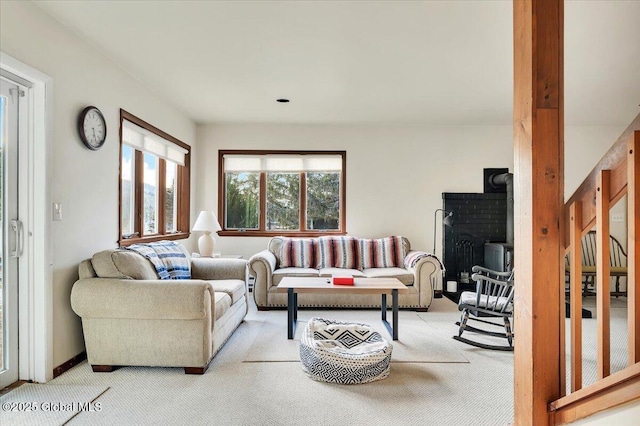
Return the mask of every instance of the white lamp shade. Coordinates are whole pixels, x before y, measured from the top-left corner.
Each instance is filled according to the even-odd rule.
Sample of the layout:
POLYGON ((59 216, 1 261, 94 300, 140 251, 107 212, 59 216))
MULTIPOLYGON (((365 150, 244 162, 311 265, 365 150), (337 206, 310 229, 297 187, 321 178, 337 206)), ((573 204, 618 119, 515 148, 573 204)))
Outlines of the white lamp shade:
POLYGON ((197 231, 214 232, 218 231, 222 229, 220 225, 214 212, 210 211, 201 211, 191 231, 197 231))

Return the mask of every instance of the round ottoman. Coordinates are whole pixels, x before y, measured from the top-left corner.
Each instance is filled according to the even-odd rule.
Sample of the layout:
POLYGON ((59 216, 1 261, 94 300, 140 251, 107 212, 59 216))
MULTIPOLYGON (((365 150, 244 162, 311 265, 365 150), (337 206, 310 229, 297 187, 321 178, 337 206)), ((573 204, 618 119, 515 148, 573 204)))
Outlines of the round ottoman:
POLYGON ((370 326, 366 324, 333 321, 321 318, 312 318, 308 322, 301 338, 300 347, 300 355, 303 371, 312 379, 331 383, 346 384, 357 384, 366 383, 386 378, 389 374, 392 351, 392 345, 370 326))

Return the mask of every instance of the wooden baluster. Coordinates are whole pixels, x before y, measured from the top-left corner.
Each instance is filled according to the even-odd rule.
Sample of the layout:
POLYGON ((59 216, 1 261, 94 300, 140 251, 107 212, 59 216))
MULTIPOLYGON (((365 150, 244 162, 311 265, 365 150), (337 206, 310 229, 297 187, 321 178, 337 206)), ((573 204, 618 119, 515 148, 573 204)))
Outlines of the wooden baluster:
POLYGON ((582 246, 581 242, 582 232, 582 202, 576 201, 570 205, 570 302, 570 311, 571 317, 570 321, 571 339, 571 392, 574 392, 582 388, 582 246))
POLYGON ((640 287, 639 283, 640 265, 640 131, 635 131, 633 137, 630 138, 627 151, 628 153, 627 164, 628 186, 627 190, 628 198, 628 276, 627 280, 628 292, 628 320, 629 342, 629 366, 640 362, 640 318, 640 287))
MULTIPOLYGON (((559 374, 560 398, 567 395, 566 370, 567 366, 566 357, 566 316, 561 313, 566 312, 567 306, 567 290, 566 281, 567 277, 566 264, 565 262, 565 271, 563 271, 561 283, 563 284, 559 286, 560 293, 559 296, 559 306, 561 314, 560 324, 560 336, 559 358, 560 356, 559 374)), ((570 255, 571 246, 566 247, 565 258, 570 255)), ((566 226, 570 226, 569 222, 566 226)))
POLYGON ((597 319, 597 373, 599 380, 610 375, 610 261, 609 257, 610 245, 610 204, 611 170, 601 170, 598 176, 596 192, 596 275, 597 319))

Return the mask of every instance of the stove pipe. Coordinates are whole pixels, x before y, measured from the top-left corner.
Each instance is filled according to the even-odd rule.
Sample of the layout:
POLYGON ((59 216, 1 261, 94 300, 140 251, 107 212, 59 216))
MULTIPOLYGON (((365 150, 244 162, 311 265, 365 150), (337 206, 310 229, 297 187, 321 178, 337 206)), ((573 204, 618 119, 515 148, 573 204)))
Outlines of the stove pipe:
POLYGON ((506 235, 506 244, 513 246, 514 242, 514 203, 513 180, 513 174, 511 173, 492 174, 489 178, 490 183, 495 186, 506 185, 507 201, 507 212, 506 235))

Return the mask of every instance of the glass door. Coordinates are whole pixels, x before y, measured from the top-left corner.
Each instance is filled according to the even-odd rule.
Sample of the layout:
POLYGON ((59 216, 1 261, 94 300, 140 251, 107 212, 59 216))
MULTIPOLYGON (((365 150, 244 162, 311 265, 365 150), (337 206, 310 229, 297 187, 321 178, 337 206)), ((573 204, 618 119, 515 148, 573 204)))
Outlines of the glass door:
POLYGON ((0 334, 0 389, 18 380, 18 259, 22 250, 21 236, 22 228, 18 218, 18 114, 21 90, 19 86, 0 76, 0 334))

